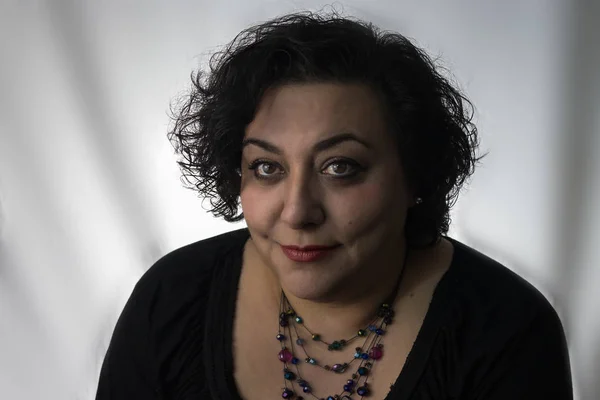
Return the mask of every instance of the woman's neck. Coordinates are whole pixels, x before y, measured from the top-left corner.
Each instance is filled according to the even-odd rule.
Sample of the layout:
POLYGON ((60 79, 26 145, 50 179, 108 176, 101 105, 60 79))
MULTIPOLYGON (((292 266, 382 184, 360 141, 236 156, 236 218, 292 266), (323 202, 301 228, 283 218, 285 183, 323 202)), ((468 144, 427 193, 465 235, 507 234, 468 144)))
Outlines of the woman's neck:
MULTIPOLYGON (((369 271, 369 277, 377 277, 371 281, 363 276, 349 278, 354 281, 340 283, 339 288, 318 299, 305 299, 297 297, 289 290, 281 286, 280 281, 272 269, 262 263, 258 269, 260 273, 254 276, 257 280, 262 281, 262 288, 268 283, 267 287, 271 288, 268 297, 274 302, 280 303, 282 288, 289 303, 296 313, 303 318, 305 326, 313 332, 321 334, 324 340, 330 341, 354 336, 358 329, 363 329, 376 318, 376 314, 380 305, 389 300, 390 295, 397 290, 398 279, 401 273, 410 263, 410 257, 405 263, 392 265, 383 265, 380 271, 369 271), (356 288, 351 290, 346 289, 349 287, 356 288)), ((400 259, 404 260, 404 250, 400 259)))
POLYGON ((378 308, 384 301, 387 296, 384 292, 376 292, 368 295, 358 296, 351 300, 347 299, 327 302, 301 299, 289 294, 286 297, 296 313, 302 317, 306 326, 312 331, 316 333, 320 333, 325 341, 331 341, 354 336, 358 329, 364 329, 375 319, 378 308))

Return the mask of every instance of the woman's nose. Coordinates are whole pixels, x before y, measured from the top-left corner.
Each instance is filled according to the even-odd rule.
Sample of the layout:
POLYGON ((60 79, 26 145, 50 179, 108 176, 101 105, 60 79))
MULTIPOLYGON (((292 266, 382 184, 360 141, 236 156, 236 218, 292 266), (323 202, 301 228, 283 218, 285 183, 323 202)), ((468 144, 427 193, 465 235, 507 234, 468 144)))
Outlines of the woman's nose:
POLYGON ((284 203, 281 215, 281 220, 294 229, 298 229, 303 228, 309 225, 319 225, 323 223, 325 216, 322 204, 321 193, 318 183, 310 174, 296 174, 290 176, 284 185, 284 203))

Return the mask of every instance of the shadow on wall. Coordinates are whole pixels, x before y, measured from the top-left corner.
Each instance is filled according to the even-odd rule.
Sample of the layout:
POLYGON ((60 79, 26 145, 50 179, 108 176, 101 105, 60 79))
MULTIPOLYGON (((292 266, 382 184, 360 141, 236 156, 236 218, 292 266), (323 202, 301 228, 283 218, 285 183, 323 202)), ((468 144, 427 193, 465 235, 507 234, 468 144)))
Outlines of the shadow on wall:
POLYGON ((90 46, 90 34, 76 14, 78 9, 69 2, 59 2, 46 8, 48 18, 56 36, 56 42, 60 47, 72 78, 72 85, 81 96, 80 113, 88 124, 89 133, 86 138, 89 142, 89 147, 94 148, 98 160, 111 160, 102 164, 102 168, 107 177, 106 182, 112 185, 110 194, 116 198, 115 204, 122 208, 122 215, 127 215, 128 223, 123 225, 132 228, 131 238, 140 238, 140 248, 150 247, 153 251, 158 248, 160 240, 148 237, 147 232, 161 232, 151 207, 152 193, 137 177, 138 172, 129 153, 131 150, 122 144, 121 138, 127 135, 122 126, 113 120, 107 97, 103 77, 90 46), (146 241, 155 242, 147 247, 146 241))
MULTIPOLYGON (((555 252, 556 268, 558 275, 560 301, 565 310, 576 310, 581 309, 580 285, 585 282, 590 271, 586 268, 599 268, 593 263, 581 262, 582 243, 593 243, 584 236, 590 222, 588 213, 594 211, 598 200, 591 192, 596 172, 593 164, 595 135, 599 134, 597 120, 597 111, 600 107, 600 75, 598 68, 600 64, 600 26, 596 22, 600 14, 600 1, 577 0, 571 4, 571 17, 565 31, 569 35, 566 47, 564 73, 561 101, 564 108, 562 131, 561 160, 556 160, 562 167, 558 179, 564 184, 557 195, 561 199, 556 213, 558 229, 554 248, 555 252), (576 264, 580 268, 570 268, 576 264)), ((588 366, 587 371, 575 371, 574 382, 582 400, 596 398, 600 393, 600 336, 598 331, 589 344, 576 340, 578 347, 571 355, 572 365, 588 366), (580 357, 589 358, 573 360, 575 354, 580 357)), ((581 312, 575 317, 571 317, 575 313, 565 313, 563 322, 569 337, 581 336, 577 332, 585 328, 581 312)), ((594 301, 593 293, 587 293, 585 301, 594 301)), ((600 240, 600 233, 596 227, 594 233, 596 240, 600 240)), ((593 310, 594 306, 586 303, 585 308, 593 310)), ((591 326, 600 326, 597 322, 591 326)))
POLYGON ((4 237, 4 234, 6 221, 5 212, 3 204, 3 199, 1 181, 0 184, 0 247, 4 237))

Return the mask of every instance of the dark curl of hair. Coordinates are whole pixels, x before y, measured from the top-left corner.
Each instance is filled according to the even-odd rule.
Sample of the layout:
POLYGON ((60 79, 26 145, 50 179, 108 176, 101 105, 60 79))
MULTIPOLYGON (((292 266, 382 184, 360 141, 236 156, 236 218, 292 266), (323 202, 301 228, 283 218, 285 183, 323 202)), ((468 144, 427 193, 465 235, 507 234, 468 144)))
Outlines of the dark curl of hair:
POLYGON ((471 176, 478 161, 476 150, 479 143, 476 126, 472 123, 473 106, 437 69, 430 57, 400 34, 381 31, 369 23, 334 15, 321 15, 309 11, 282 16, 244 30, 221 51, 210 57, 208 77, 200 71, 192 75, 192 87, 173 114, 174 125, 167 135, 180 157, 178 163, 182 171, 182 180, 202 197, 210 200, 212 214, 231 222, 242 220, 244 215, 239 212, 241 148, 246 126, 252 121, 262 96, 267 89, 283 84, 328 82, 365 84, 375 90, 383 101, 390 131, 396 138, 399 154, 409 183, 423 202, 409 209, 406 222, 406 236, 412 245, 433 243, 449 230, 450 212, 466 179, 471 176))

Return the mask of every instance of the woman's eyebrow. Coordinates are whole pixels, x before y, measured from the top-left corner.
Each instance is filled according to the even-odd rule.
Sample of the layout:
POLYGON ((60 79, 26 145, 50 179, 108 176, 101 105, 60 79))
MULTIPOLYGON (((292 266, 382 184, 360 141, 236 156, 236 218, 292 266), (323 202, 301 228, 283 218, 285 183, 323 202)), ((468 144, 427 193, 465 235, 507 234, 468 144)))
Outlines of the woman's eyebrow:
MULTIPOLYGON (((354 141, 359 143, 370 150, 371 147, 368 143, 352 133, 342 133, 322 140, 313 146, 313 151, 317 153, 324 151, 346 141, 354 141)), ((283 151, 275 145, 263 139, 251 138, 245 138, 242 143, 242 149, 248 145, 255 145, 269 152, 279 155, 283 154, 283 151)))

